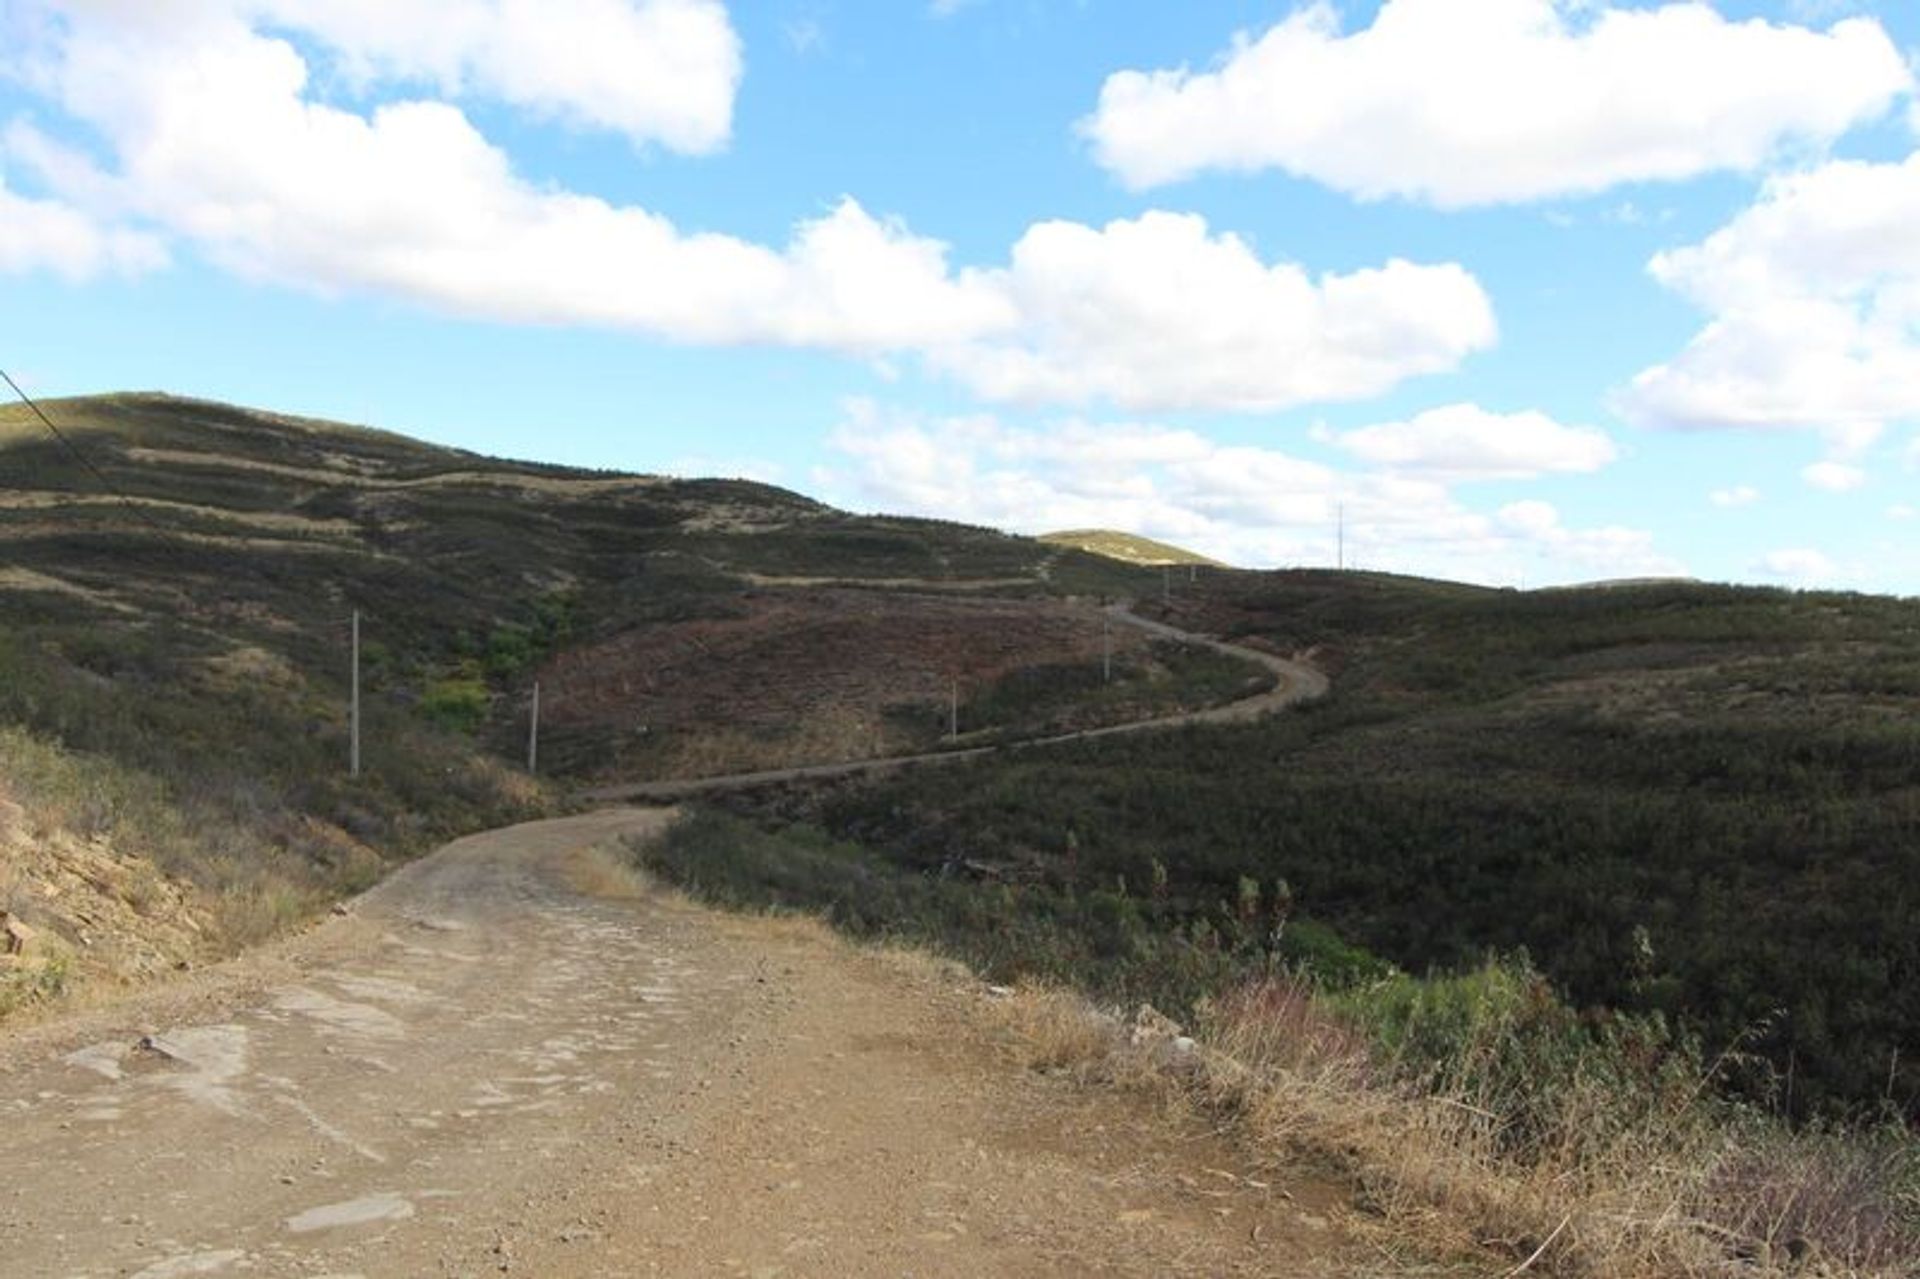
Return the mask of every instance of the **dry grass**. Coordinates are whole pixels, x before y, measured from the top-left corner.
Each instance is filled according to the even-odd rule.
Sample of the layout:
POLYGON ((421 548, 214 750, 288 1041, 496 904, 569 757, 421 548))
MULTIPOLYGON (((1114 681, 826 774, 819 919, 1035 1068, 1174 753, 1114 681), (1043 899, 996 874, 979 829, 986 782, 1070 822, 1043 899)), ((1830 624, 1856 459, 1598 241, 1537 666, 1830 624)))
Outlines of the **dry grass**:
POLYGON ((609 900, 630 901, 656 894, 655 886, 616 846, 600 845, 587 848, 569 860, 565 868, 565 880, 573 890, 585 896, 609 900))
MULTIPOLYGON (((1227 989, 1200 1006, 1191 1036, 1146 1006, 1128 1020, 1061 986, 999 991, 989 1005, 1029 1065, 1144 1093, 1197 1110, 1276 1162, 1300 1161, 1347 1176, 1360 1204, 1381 1213, 1390 1246, 1478 1274, 1536 1274, 1598 1279, 1741 1279, 1800 1274, 1912 1278, 1920 1261, 1920 1144, 1907 1135, 1797 1133, 1722 1099, 1712 1085, 1718 1068, 1655 1019, 1579 1017, 1521 960, 1418 980, 1399 973, 1365 977, 1328 991, 1280 973, 1227 989)), ((699 813, 667 839, 641 849, 650 867, 729 909, 763 910, 770 903, 814 901, 843 927, 884 936, 942 936, 930 924, 951 902, 905 891, 839 846, 791 833, 782 839, 699 813), (841 910, 854 898, 896 923, 892 930, 841 910)), ((824 931, 816 919, 779 917, 770 927, 824 931)), ((1021 922, 1001 909, 996 927, 1011 931, 1021 922)))
MULTIPOLYGON (((978 977, 967 965, 927 947, 890 940, 856 941, 819 914, 804 910, 779 908, 751 909, 733 905, 717 918, 730 935, 749 937, 762 944, 814 948, 866 961, 911 981, 933 988, 970 991, 978 986, 978 977)), ((633 863, 631 844, 624 852, 618 847, 596 849, 590 856, 604 864, 617 881, 637 885, 637 894, 711 917, 713 906, 664 880, 656 879, 633 863)), ((597 883, 595 871, 585 882, 597 883)))
POLYGON ((317 914, 331 899, 330 895, 284 882, 254 882, 227 886, 213 898, 211 909, 215 933, 221 944, 221 953, 230 954, 259 945, 284 933, 296 924, 317 914))
POLYGON ((693 778, 816 765, 824 761, 851 761, 882 757, 920 747, 925 744, 895 732, 856 708, 830 705, 819 707, 789 728, 779 731, 704 726, 696 731, 661 735, 661 746, 652 748, 641 767, 628 769, 649 776, 693 778))
POLYGON ((1334 1167, 1352 1178, 1362 1202, 1381 1212, 1395 1233, 1433 1256, 1477 1256, 1496 1273, 1643 1279, 1819 1275, 1909 1279, 1920 1265, 1910 1196, 1917 1153, 1910 1139, 1794 1134, 1758 1118, 1736 1122, 1687 1097, 1668 1105, 1636 1106, 1623 1122, 1621 1099, 1599 1080, 1555 1092, 1551 1114, 1528 1116, 1529 1136, 1516 1141, 1517 1116, 1443 1076, 1413 1085, 1361 1034, 1297 982, 1270 979, 1209 1007, 1192 1041, 1180 1038, 1147 1009, 1130 1024, 1065 990, 1026 987, 995 1004, 1030 1065, 1153 1094, 1227 1118, 1250 1143, 1272 1157, 1334 1167))
POLYGON ((39 979, 26 999, 17 980, 11 1011, 62 1001, 93 988, 111 990, 258 944, 319 913, 346 886, 367 883, 384 867, 379 854, 333 827, 284 815, 246 824, 232 814, 180 803, 154 778, 99 758, 83 756, 11 727, 0 727, 0 906, 14 910, 47 941, 72 952, 56 983, 39 979))
POLYGON ((918 592, 923 591, 958 593, 1026 588, 1033 584, 1032 577, 1002 577, 949 579, 918 577, 890 577, 789 575, 743 572, 739 577, 755 586, 785 588, 883 589, 918 592))
POLYGON ((1173 545, 1125 532, 1095 529, 1091 530, 1069 530, 1039 535, 1038 540, 1057 546, 1077 549, 1127 563, 1155 567, 1178 566, 1184 570, 1189 566, 1228 567, 1220 562, 1173 545))
POLYGON ((360 488, 398 490, 451 486, 471 486, 558 495, 621 493, 661 487, 667 481, 651 476, 591 476, 569 477, 520 474, 502 470, 480 471, 453 469, 423 476, 399 478, 368 475, 343 468, 289 465, 252 458, 197 451, 128 447, 123 452, 128 459, 141 463, 211 466, 278 476, 310 483, 341 484, 360 488))
MULTIPOLYGON (((111 498, 94 498, 93 504, 102 508, 131 507, 154 513, 183 515, 275 531, 301 533, 317 536, 357 537, 360 530, 352 520, 334 518, 317 518, 280 511, 248 511, 197 503, 116 494, 111 498)), ((15 490, 0 492, 0 509, 49 511, 71 513, 88 501, 66 491, 15 490)))
POLYGON ((138 613, 138 609, 106 592, 82 586, 52 575, 21 568, 0 568, 0 591, 55 593, 86 601, 99 607, 124 614, 138 613))

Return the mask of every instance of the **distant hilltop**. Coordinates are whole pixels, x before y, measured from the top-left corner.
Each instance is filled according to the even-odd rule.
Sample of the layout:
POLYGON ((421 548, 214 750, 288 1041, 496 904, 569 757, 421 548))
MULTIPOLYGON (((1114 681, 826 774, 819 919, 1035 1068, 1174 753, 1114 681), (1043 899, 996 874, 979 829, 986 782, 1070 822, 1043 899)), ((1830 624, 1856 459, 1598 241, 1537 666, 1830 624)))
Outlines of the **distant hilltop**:
POLYGON ((1660 575, 1604 579, 1538 588, 1542 590, 1554 591, 1630 589, 1653 586, 1682 585, 1698 585, 1701 579, 1684 575, 1660 575))
POLYGON ((1227 567, 1219 562, 1194 552, 1144 537, 1117 531, 1096 529, 1062 531, 1039 535, 1038 541, 1072 548, 1131 564, 1149 566, 1195 564, 1227 567))

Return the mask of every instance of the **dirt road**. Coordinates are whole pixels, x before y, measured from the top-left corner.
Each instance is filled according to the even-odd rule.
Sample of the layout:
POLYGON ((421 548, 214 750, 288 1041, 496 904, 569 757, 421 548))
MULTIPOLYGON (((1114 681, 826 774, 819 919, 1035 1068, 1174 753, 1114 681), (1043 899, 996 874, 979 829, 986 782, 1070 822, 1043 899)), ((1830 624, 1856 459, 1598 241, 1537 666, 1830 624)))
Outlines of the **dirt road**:
POLYGON ((1363 1274, 1334 1190, 1265 1173, 1204 1131, 1012 1065, 982 1013, 986 996, 952 973, 856 951, 808 926, 722 916, 649 890, 599 850, 621 835, 658 831, 661 812, 619 810, 472 836, 416 863, 297 941, 145 996, 0 1040, 0 1275, 41 1276, 737 1275, 1363 1274))
POLYGON ((805 779, 837 777, 889 771, 915 765, 950 763, 1003 751, 1035 749, 1106 736, 1203 724, 1248 721, 1305 701, 1325 696, 1330 686, 1325 675, 1313 667, 1266 652, 1187 632, 1169 625, 1138 616, 1119 604, 1105 610, 1115 621, 1147 631, 1155 637, 1202 646, 1265 667, 1277 677, 1274 688, 1218 707, 1007 744, 695 778, 673 779, 598 787, 583 792, 583 797, 597 803, 666 802, 700 795, 805 779))

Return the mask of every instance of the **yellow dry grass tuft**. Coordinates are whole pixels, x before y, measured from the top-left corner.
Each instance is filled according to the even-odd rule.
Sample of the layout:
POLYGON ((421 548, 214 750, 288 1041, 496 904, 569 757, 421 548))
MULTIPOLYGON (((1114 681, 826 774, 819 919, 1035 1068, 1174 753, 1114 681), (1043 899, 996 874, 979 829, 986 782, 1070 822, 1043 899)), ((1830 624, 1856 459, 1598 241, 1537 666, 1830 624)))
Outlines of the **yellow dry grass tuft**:
POLYGON ((123 614, 138 613, 138 609, 107 592, 83 586, 53 575, 22 568, 13 567, 0 570, 0 592, 11 591, 61 594, 86 601, 99 607, 123 614))
POLYGON ((585 896, 611 900, 637 900, 654 894, 656 890, 649 878, 614 846, 599 845, 588 848, 569 860, 564 869, 568 886, 585 896))
POLYGON ((1920 1259, 1891 1238, 1865 1238, 1878 1223, 1866 1212, 1823 1245, 1805 1227, 1807 1187, 1831 1185, 1858 1161, 1857 1145, 1834 1146, 1763 1123, 1731 1124, 1695 1104, 1648 1111, 1638 1123, 1620 1124, 1618 1100, 1599 1082, 1564 1092, 1531 1138, 1516 1148, 1513 1114, 1498 1114, 1461 1087, 1414 1085, 1384 1067, 1365 1039, 1301 985, 1283 980, 1256 985, 1207 1009, 1190 1041, 1147 1010, 1131 1025, 1066 989, 1024 986, 991 1004, 1028 1065, 1132 1090, 1224 1118, 1264 1156, 1339 1170, 1352 1180, 1361 1202, 1380 1213, 1395 1236, 1430 1257, 1478 1258, 1486 1273, 1576 1276, 1580 1279, 1768 1279, 1775 1276, 1909 1278, 1920 1259), (1742 1170, 1773 1169, 1773 1178, 1742 1170))

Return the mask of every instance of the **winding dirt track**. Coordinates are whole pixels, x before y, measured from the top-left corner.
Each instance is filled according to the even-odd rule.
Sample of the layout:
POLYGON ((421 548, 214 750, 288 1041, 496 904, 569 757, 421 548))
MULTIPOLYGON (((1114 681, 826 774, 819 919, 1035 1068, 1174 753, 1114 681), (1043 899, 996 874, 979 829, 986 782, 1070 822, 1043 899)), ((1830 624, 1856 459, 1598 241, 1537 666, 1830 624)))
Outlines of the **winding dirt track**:
POLYGON ((624 809, 501 830, 458 841, 408 868, 296 941, 126 1002, 0 1040, 0 1273, 10 1276, 687 1275, 1367 1275, 1334 1189, 1261 1170, 1204 1130, 1012 1065, 985 1016, 985 996, 956 974, 851 948, 808 926, 718 915, 649 889, 604 850, 617 839, 656 835, 670 813, 624 809))
POLYGON ((889 771, 915 765, 950 763, 1006 751, 1039 749, 1100 737, 1197 725, 1249 721, 1327 694, 1330 685, 1325 675, 1313 667, 1266 652, 1191 633, 1135 614, 1119 604, 1105 610, 1115 621, 1141 629, 1159 638, 1197 645, 1265 667, 1277 677, 1275 688, 1222 706, 1007 744, 686 779, 620 784, 584 790, 582 797, 595 803, 668 802, 704 794, 746 789, 795 780, 838 777, 889 771))

